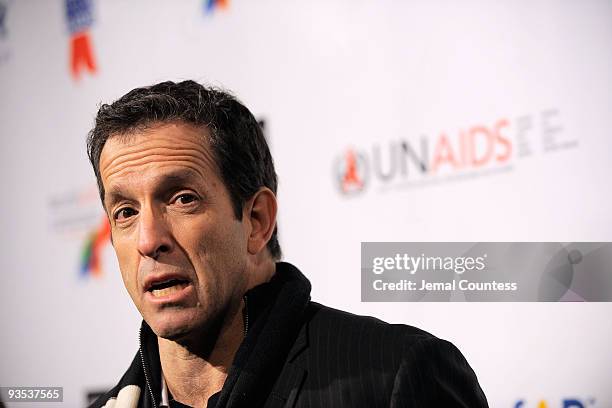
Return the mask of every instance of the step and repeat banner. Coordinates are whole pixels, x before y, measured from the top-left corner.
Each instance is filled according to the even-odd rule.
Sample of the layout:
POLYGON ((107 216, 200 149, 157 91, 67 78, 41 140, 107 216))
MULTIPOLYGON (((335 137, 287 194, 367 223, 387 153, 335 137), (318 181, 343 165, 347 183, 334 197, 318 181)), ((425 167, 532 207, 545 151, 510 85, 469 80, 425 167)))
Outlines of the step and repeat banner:
POLYGON ((100 103, 111 102, 133 88, 166 80, 192 79, 231 90, 251 109, 264 128, 279 174, 279 236, 285 259, 299 267, 313 283, 313 299, 334 307, 396 323, 416 325, 456 344, 474 368, 492 407, 553 408, 612 408, 612 336, 610 286, 607 282, 612 224, 610 176, 612 172, 612 4, 608 1, 320 1, 202 1, 0 0, 0 244, 0 386, 61 387, 64 406, 83 406, 93 396, 115 385, 137 351, 140 318, 123 286, 85 148, 85 139, 100 103), (430 248, 434 255, 450 254, 452 272, 427 282, 402 270, 427 260, 430 248), (462 268, 495 264, 499 289, 495 297, 462 291, 490 278, 462 268), (513 276, 511 265, 527 265, 532 254, 538 254, 520 276, 513 276), (543 289, 542 278, 553 283, 543 289))

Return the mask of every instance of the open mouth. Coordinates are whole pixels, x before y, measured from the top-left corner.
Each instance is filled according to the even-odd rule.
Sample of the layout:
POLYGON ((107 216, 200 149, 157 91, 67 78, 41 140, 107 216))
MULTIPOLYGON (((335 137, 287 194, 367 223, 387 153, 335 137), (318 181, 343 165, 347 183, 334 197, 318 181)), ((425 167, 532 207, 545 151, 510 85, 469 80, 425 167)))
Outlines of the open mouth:
POLYGON ((187 287, 190 282, 186 280, 176 279, 170 279, 165 281, 152 284, 148 291, 155 297, 162 297, 170 295, 183 289, 187 287))

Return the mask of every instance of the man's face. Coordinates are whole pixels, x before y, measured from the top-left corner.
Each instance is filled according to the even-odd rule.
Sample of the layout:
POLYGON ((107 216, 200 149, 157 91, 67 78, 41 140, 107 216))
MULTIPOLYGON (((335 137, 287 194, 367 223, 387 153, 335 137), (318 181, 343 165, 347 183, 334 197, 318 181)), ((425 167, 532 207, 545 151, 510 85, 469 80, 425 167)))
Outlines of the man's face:
POLYGON ((229 307, 237 307, 246 288, 247 230, 246 222, 236 219, 228 192, 220 178, 207 141, 207 131, 182 124, 164 124, 124 137, 111 137, 106 143, 100 156, 100 171, 105 191, 104 204, 110 220, 113 240, 125 286, 144 319, 159 337, 177 339, 195 330, 203 330, 223 316, 229 307))

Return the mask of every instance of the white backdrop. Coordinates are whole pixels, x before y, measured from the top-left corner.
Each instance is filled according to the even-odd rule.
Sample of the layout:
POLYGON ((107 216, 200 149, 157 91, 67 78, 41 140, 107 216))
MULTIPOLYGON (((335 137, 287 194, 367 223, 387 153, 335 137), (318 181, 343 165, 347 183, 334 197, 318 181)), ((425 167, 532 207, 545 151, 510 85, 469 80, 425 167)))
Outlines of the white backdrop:
MULTIPOLYGON (((0 385, 63 385, 65 406, 84 406, 86 393, 114 386, 136 352, 139 316, 125 292, 111 246, 102 247, 101 275, 79 272, 84 243, 103 217, 92 172, 87 161, 84 141, 100 102, 111 102, 132 88, 168 79, 192 79, 229 88, 265 123, 280 180, 280 237, 285 259, 297 265, 313 282, 313 299, 334 307, 420 327, 457 344, 473 366, 492 407, 536 407, 543 400, 548 408, 563 407, 563 399, 576 399, 585 407, 612 407, 612 367, 610 303, 362 303, 360 299, 360 241, 609 241, 612 237, 610 204, 612 83, 612 3, 605 1, 341 1, 233 1, 205 12, 207 1, 94 1, 90 35, 97 69, 74 80, 69 68, 70 39, 63 0, 0 1, 6 8, 0 40, 0 227, 0 385), (501 132, 512 148, 503 161, 490 158, 484 164, 450 163, 449 149, 439 169, 422 174, 412 166, 403 175, 397 166, 386 180, 376 174, 376 162, 388 174, 401 142, 417 148, 423 139, 431 157, 444 136, 457 156, 461 138, 475 127, 493 128, 501 119, 505 124, 501 132), (359 192, 342 194, 339 183, 344 155, 350 150, 369 163, 358 168, 366 186, 359 192)), ((487 157, 486 136, 476 143, 476 156, 487 157)))

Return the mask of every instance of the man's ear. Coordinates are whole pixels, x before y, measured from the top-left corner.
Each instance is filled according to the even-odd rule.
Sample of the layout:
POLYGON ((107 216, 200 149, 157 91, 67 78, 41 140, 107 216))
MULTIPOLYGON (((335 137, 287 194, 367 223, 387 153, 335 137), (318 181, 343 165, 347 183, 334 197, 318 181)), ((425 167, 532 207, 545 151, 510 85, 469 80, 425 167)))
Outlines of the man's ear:
POLYGON ((247 249, 250 254, 255 255, 262 251, 266 246, 273 232, 276 225, 277 203, 275 194, 268 187, 261 187, 246 204, 243 210, 243 217, 247 217, 251 225, 251 230, 248 238, 247 249))

